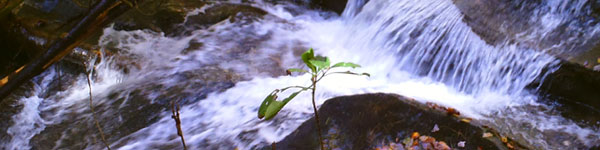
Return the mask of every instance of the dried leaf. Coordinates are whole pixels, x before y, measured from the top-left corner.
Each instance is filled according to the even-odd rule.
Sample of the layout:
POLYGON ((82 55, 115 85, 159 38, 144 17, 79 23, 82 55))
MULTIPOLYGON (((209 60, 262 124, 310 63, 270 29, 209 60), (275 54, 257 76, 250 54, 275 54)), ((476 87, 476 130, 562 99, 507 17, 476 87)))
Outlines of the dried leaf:
POLYGON ((505 137, 503 136, 502 135, 501 140, 503 143, 507 143, 508 141, 509 140, 505 137))
POLYGON ((436 150, 450 150, 450 148, 445 142, 441 141, 437 143, 435 147, 436 150))
POLYGON ((472 119, 470 118, 464 118, 459 121, 461 121, 466 123, 470 123, 472 119))
POLYGON ((430 102, 426 102, 426 104, 429 108, 436 109, 438 108, 437 104, 430 102))
POLYGON ((506 146, 510 149, 514 149, 514 145, 513 147, 510 143, 507 143, 506 146))
POLYGON ((459 113, 456 109, 452 108, 447 108, 446 111, 448 115, 460 115, 460 111, 459 113))
POLYGON ((440 130, 437 124, 435 124, 431 132, 434 133, 432 132, 436 132, 440 130))
POLYGON ((433 144, 437 141, 436 140, 434 137, 428 137, 426 141, 425 142, 433 144))
POLYGON ((459 141, 457 145, 459 147, 464 148, 466 143, 466 141, 459 141))
POLYGON ((419 143, 416 139, 414 142, 413 140, 412 146, 416 146, 420 144, 419 143))
POLYGON ((494 135, 491 133, 487 132, 482 134, 484 135, 481 137, 486 138, 491 137, 494 135))
POLYGON ((417 132, 413 132, 412 136, 411 137, 412 139, 416 139, 421 135, 417 132))
POLYGON ((421 136, 420 135, 419 140, 424 142, 425 141, 429 138, 426 136, 421 136))

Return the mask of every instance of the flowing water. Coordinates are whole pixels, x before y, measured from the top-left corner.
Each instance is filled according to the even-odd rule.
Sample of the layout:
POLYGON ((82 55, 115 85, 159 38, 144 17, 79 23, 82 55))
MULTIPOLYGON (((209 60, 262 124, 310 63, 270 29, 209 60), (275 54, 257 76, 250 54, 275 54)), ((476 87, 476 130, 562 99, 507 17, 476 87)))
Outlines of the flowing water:
MULTIPOLYGON (((333 62, 348 61, 363 65, 355 72, 370 72, 371 77, 340 75, 331 76, 319 84, 316 95, 318 104, 329 98, 344 95, 377 92, 395 93, 415 98, 423 102, 432 102, 455 108, 467 116, 487 122, 501 131, 537 149, 586 148, 600 141, 600 130, 589 127, 582 127, 567 119, 535 108, 553 108, 537 102, 537 97, 524 88, 541 74, 542 68, 556 66, 558 59, 539 50, 526 48, 507 43, 489 46, 464 21, 460 11, 450 0, 383 0, 373 1, 355 0, 349 2, 343 16, 336 16, 331 13, 307 9, 293 4, 277 4, 257 2, 249 4, 270 12, 261 19, 246 18, 236 22, 224 21, 203 29, 198 29, 185 35, 172 37, 146 30, 122 31, 106 28, 99 43, 102 48, 119 50, 118 54, 101 57, 96 61, 92 89, 96 113, 101 118, 105 131, 109 133, 111 144, 115 149, 180 149, 180 143, 169 109, 156 109, 153 104, 168 106, 169 100, 178 100, 184 104, 181 109, 182 128, 189 148, 196 149, 249 149, 267 145, 282 139, 313 115, 308 93, 303 93, 285 107, 273 121, 263 121, 256 118, 257 108, 264 97, 274 89, 292 85, 309 85, 309 75, 281 76, 283 68, 302 67, 297 55, 312 46, 317 54, 329 56, 333 62), (130 133, 120 133, 121 124, 137 117, 157 118, 130 133), (149 116, 136 116, 125 112, 141 112, 149 116), (557 132, 565 138, 556 139, 557 132), (144 108, 156 112, 145 113, 144 108), (572 143, 564 144, 565 139, 572 143)), ((24 109, 13 117, 14 125, 7 130, 13 139, 4 144, 4 149, 29 149, 35 141, 34 136, 46 130, 61 130, 47 133, 56 133, 61 136, 52 141, 52 149, 68 148, 78 133, 91 135, 81 137, 78 146, 93 150, 102 148, 92 124, 89 108, 87 81, 83 74, 66 90, 45 98, 39 96, 56 74, 48 71, 39 79, 33 90, 36 94, 20 99, 24 109)), ((570 16, 556 9, 543 21, 559 24, 570 16)), ((536 32, 549 32, 552 25, 541 27, 536 32)), ((204 7, 189 14, 204 13, 204 7)), ((550 3, 546 5, 564 5, 550 3)))

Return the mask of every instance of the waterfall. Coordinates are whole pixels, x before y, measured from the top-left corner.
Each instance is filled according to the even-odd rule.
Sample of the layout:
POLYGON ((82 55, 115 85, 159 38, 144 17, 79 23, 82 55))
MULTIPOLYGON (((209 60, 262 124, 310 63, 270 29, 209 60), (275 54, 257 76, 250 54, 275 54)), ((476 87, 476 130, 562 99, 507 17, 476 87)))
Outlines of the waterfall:
POLYGON ((367 3, 357 15, 349 18, 346 23, 350 26, 349 33, 354 36, 343 35, 339 37, 349 37, 345 46, 350 47, 364 47, 363 51, 368 49, 369 53, 378 52, 396 55, 397 67, 416 75, 426 76, 434 80, 443 82, 461 91, 471 94, 476 94, 490 91, 507 94, 519 95, 525 86, 538 76, 542 68, 555 61, 553 57, 533 50, 520 48, 515 45, 503 44, 496 46, 491 46, 487 44, 474 33, 467 24, 462 22, 463 17, 458 9, 449 1, 427 1, 417 3, 410 1, 380 1, 367 3), (387 5, 394 2, 394 5, 387 5))
MULTIPOLYGON (((209 27, 192 31, 188 34, 174 37, 146 30, 118 31, 110 27, 105 29, 98 45, 105 49, 118 49, 118 55, 101 57, 101 63, 93 66, 97 72, 92 85, 97 114, 103 121, 105 131, 117 134, 121 133, 112 127, 140 117, 157 118, 151 121, 142 121, 144 127, 116 137, 109 137, 112 147, 119 149, 160 149, 179 148, 180 142, 169 110, 163 108, 173 99, 184 103, 181 109, 181 120, 186 142, 191 149, 249 149, 261 147, 282 139, 313 115, 308 93, 303 93, 287 105, 273 121, 264 121, 256 118, 257 107, 266 95, 274 89, 291 85, 309 85, 309 75, 281 76, 284 68, 294 68, 302 66, 297 54, 310 47, 314 48, 317 54, 329 56, 333 62, 348 61, 363 65, 355 71, 371 73, 371 78, 342 75, 334 75, 322 81, 318 87, 316 96, 318 105, 328 98, 345 95, 376 92, 394 93, 416 98, 419 102, 432 102, 458 109, 463 115, 488 122, 493 126, 505 128, 514 123, 532 125, 532 131, 510 130, 511 134, 532 138, 526 140, 539 148, 549 148, 545 142, 555 142, 544 131, 568 129, 568 134, 587 146, 599 141, 600 133, 595 129, 581 127, 565 118, 556 115, 526 111, 518 112, 526 106, 553 107, 537 103, 536 96, 523 88, 542 74, 542 68, 556 65, 558 60, 541 49, 530 48, 506 41, 496 45, 488 44, 463 21, 463 15, 451 0, 350 0, 344 13, 338 17, 331 17, 330 13, 305 8, 286 3, 276 4, 259 2, 248 4, 266 10, 269 14, 258 20, 237 22, 223 21, 209 27), (148 116, 127 117, 129 111, 138 112, 148 108, 148 116), (306 12, 298 13, 293 9, 299 9, 306 12), (127 73, 121 70, 128 67, 127 73)), ((12 118, 15 123, 9 130, 13 138, 8 149, 29 149, 32 136, 43 133, 50 126, 60 125, 74 128, 79 126, 63 124, 91 124, 86 79, 80 76, 75 85, 55 96, 44 98, 35 95, 22 98, 24 109, 12 118)), ((79 140, 93 144, 88 146, 76 145, 89 149, 101 149, 103 144, 93 142, 97 134, 69 129, 54 143, 53 149, 70 148, 70 135, 85 133, 89 135, 79 140)), ((563 13, 566 8, 578 7, 568 5, 552 11, 554 15, 563 13)), ((552 27, 544 27, 535 32, 550 32, 552 27)), ((203 13, 206 8, 200 8, 190 13, 203 13)), ((37 88, 44 89, 46 85, 42 84, 37 88)), ((85 129, 94 130, 91 126, 85 129)))

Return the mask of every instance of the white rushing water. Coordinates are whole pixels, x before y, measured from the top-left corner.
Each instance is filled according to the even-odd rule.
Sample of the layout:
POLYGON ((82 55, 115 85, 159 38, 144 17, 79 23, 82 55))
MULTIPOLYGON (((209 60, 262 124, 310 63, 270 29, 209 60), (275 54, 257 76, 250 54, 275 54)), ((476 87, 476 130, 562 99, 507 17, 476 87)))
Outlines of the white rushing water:
MULTIPOLYGON (((136 89, 147 90, 147 99, 158 103, 165 94, 142 88, 150 83, 173 87, 184 85, 181 93, 199 93, 186 84, 198 82, 178 79, 178 75, 211 66, 234 72, 242 80, 223 92, 214 92, 197 102, 183 106, 181 110, 182 127, 188 146, 193 149, 250 149, 280 140, 297 128, 301 123, 313 115, 308 93, 302 93, 285 107, 273 121, 259 120, 256 116, 257 108, 264 97, 274 89, 292 85, 309 85, 309 75, 272 77, 279 67, 288 68, 301 66, 296 52, 312 46, 318 54, 329 56, 333 62, 347 61, 363 65, 354 72, 370 72, 371 77, 340 75, 331 76, 319 83, 316 96, 318 104, 335 96, 377 92, 395 93, 414 98, 422 102, 432 102, 458 109, 462 114, 476 119, 487 120, 499 127, 508 126, 513 122, 531 124, 537 131, 529 133, 512 133, 531 138, 530 142, 543 147, 546 138, 542 131, 567 129, 581 143, 591 144, 598 141, 600 134, 597 130, 580 127, 562 117, 512 111, 523 106, 542 106, 536 102, 536 97, 523 89, 540 74, 543 67, 556 64, 556 58, 533 49, 524 49, 510 44, 488 45, 462 21, 463 16, 451 1, 429 0, 390 0, 368 1, 356 0, 350 2, 347 9, 341 17, 313 10, 308 10, 298 15, 289 9, 305 9, 289 4, 256 3, 252 5, 270 12, 263 19, 246 23, 221 22, 206 29, 199 29, 184 37, 167 37, 163 34, 144 30, 130 31, 116 31, 111 28, 105 29, 100 45, 106 48, 119 49, 126 60, 106 56, 96 68, 98 74, 92 88, 100 104, 117 103, 106 96, 111 92, 121 92, 120 97, 124 97, 136 89), (130 73, 120 73, 118 63, 132 64, 130 73), (201 42, 202 46, 190 48, 193 42, 201 42), (496 116, 500 112, 507 112, 505 116, 496 116), (511 121, 498 121, 507 118, 511 121)), ((59 93, 56 99, 44 99, 34 96, 23 99, 24 109, 12 119, 17 123, 8 132, 14 137, 7 149, 28 149, 31 138, 46 126, 61 123, 65 114, 76 112, 89 119, 87 81, 82 77, 69 90, 59 93), (50 115, 40 115, 45 112, 53 113, 50 115)), ((171 148, 181 145, 169 111, 157 112, 161 116, 158 121, 111 144, 114 148, 126 150, 171 148)), ((98 149, 102 145, 98 143, 87 149, 98 149)), ((191 13, 204 13, 205 7, 191 13)), ((131 103, 126 100, 117 105, 122 106, 131 103)), ((190 96, 183 99, 198 99, 190 96)))

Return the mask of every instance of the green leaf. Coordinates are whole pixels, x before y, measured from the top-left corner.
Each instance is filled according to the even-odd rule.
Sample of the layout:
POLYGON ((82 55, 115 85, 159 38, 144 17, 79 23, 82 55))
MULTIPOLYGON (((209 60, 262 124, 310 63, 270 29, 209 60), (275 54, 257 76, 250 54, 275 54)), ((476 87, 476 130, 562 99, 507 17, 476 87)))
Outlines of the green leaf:
POLYGON ((354 68, 361 67, 360 65, 349 62, 339 62, 332 66, 332 68, 341 67, 349 67, 354 68))
POLYGON ((303 69, 293 68, 289 69, 286 71, 293 72, 301 72, 308 73, 308 71, 303 69))
POLYGON ((259 108, 258 114, 258 118, 261 119, 265 116, 265 112, 267 111, 268 106, 272 104, 273 102, 277 97, 278 90, 275 90, 272 92, 264 99, 259 108))
POLYGON ((312 62, 308 61, 314 59, 314 51, 311 47, 309 50, 304 53, 303 53, 301 57, 303 61, 307 66, 309 68, 314 72, 318 72, 316 70, 316 67, 312 64, 310 63, 312 62))
POLYGON ((273 118, 288 102, 294 98, 300 93, 305 90, 300 90, 300 91, 293 93, 282 101, 274 101, 270 104, 266 110, 265 115, 265 120, 269 120, 273 118))
POLYGON ((345 71, 347 72, 334 72, 329 74, 345 74, 356 75, 360 75, 358 76, 363 75, 370 77, 370 74, 368 73, 359 73, 361 74, 352 72, 349 71, 345 71))
POLYGON ((321 56, 314 58, 316 59, 309 60, 310 63, 317 67, 317 72, 326 68, 330 67, 330 62, 329 58, 325 57, 319 57, 321 56))

